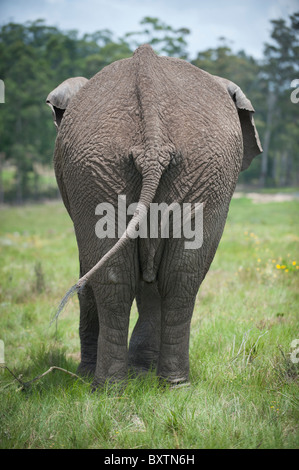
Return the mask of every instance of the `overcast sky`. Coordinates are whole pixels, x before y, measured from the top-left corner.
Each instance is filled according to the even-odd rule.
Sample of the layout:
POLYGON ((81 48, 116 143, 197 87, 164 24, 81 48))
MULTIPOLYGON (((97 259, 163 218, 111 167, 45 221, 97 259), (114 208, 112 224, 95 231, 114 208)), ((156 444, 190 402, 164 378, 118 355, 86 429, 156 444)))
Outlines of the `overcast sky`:
POLYGON ((140 21, 144 16, 156 17, 175 28, 186 27, 191 30, 188 40, 190 57, 194 58, 197 51, 217 46, 219 37, 223 36, 232 41, 231 46, 235 52, 242 49, 247 53, 257 58, 262 56, 264 42, 269 41, 270 23, 271 19, 283 18, 287 19, 289 15, 299 10, 299 0, 132 0, 0 0, 0 25, 11 21, 23 23, 28 20, 45 19, 47 24, 63 30, 77 29, 82 34, 108 28, 115 34, 115 38, 122 36, 125 32, 141 30, 140 21))

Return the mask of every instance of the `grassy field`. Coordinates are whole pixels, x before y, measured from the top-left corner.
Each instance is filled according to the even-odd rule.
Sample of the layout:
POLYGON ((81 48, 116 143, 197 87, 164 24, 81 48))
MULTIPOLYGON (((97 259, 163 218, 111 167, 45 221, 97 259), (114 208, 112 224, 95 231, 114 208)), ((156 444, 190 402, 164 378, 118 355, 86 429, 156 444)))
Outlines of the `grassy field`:
MULTIPOLYGON (((89 385, 60 371, 50 373, 22 391, 19 384, 6 369, 0 373, 0 448, 44 448, 160 449, 299 448, 298 353, 292 341, 299 338, 299 236, 298 201, 253 204, 248 198, 233 199, 224 234, 213 264, 199 292, 192 322, 190 348, 191 386, 178 389, 162 388, 154 375, 129 381, 122 393, 113 389, 91 394, 89 385)), ((72 298, 56 324, 49 325, 56 308, 65 292, 78 278, 77 250, 72 225, 62 205, 57 202, 40 205, 1 209, 0 214, 1 285, 0 290, 0 338, 4 341, 6 366, 25 383, 56 365, 75 373, 79 358, 78 320, 79 315, 77 298, 72 298)), ((131 319, 131 330, 138 314, 133 305, 131 319)))

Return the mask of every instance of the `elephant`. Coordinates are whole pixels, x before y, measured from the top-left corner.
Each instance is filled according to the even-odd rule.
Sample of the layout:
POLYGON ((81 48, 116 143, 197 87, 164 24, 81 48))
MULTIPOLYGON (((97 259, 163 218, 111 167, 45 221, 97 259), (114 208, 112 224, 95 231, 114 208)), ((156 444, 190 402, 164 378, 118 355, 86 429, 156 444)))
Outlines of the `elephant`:
POLYGON ((54 154, 54 170, 63 202, 73 223, 79 254, 80 277, 75 287, 78 292, 80 312, 79 329, 81 356, 78 373, 92 376, 93 386, 99 388, 105 384, 125 381, 131 372, 138 375, 152 370, 160 380, 174 386, 189 383, 189 351, 190 325, 197 293, 209 269, 222 235, 230 203, 240 172, 248 168, 253 158, 263 152, 253 118, 254 108, 239 86, 229 80, 212 75, 182 59, 157 55, 149 44, 144 44, 136 49, 131 57, 113 62, 88 80, 82 77, 69 78, 47 96, 47 104, 51 107, 57 131, 54 154), (185 248, 186 237, 167 237, 135 236, 141 223, 148 219, 151 205, 163 203, 168 204, 201 204, 203 208, 202 243, 200 247, 185 248), (96 208, 102 203, 112 205, 118 214, 118 199, 122 194, 126 196, 126 207, 135 203, 135 212, 126 215, 124 231, 121 236, 98 237, 94 231, 98 219, 96 208), (138 318, 129 342, 128 336, 131 305, 136 298, 138 318))

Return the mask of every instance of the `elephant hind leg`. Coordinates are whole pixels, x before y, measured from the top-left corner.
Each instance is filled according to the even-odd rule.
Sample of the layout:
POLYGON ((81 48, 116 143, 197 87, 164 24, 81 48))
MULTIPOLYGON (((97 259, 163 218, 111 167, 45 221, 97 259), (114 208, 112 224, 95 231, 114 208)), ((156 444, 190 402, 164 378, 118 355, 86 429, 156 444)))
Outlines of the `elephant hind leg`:
POLYGON ((174 384, 185 382, 189 381, 189 348, 190 326, 195 300, 202 277, 202 273, 200 269, 200 250, 184 249, 184 239, 171 239, 167 244, 161 264, 158 280, 158 285, 162 300, 161 305, 161 337, 159 361, 157 369, 157 373, 160 378, 174 384))
MULTIPOLYGON (((80 309, 80 317, 79 332, 81 347, 81 361, 78 367, 78 374, 85 376, 94 376, 96 367, 97 357, 97 346, 99 331, 99 324, 97 306, 92 287, 87 283, 82 290, 78 294, 80 309)), ((80 266, 80 277, 84 274, 82 270, 82 266, 80 266)))
POLYGON ((179 304, 181 299, 174 297, 171 300, 165 299, 162 304, 161 346, 157 373, 160 378, 174 384, 183 383, 189 381, 189 347, 190 325, 192 315, 194 306, 195 297, 191 299, 186 299, 183 306, 179 304))
POLYGON ((136 295, 136 300, 138 309, 139 317, 133 331, 129 345, 129 368, 138 374, 149 371, 152 368, 156 368, 158 363, 160 348, 161 299, 158 290, 157 283, 148 283, 140 280, 136 295))

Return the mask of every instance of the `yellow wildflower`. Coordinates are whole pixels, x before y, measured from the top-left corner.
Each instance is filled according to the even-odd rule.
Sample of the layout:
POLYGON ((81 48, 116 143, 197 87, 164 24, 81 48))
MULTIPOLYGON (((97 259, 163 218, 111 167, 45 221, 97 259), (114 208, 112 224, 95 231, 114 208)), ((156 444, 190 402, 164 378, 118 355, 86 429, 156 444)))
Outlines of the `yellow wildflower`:
POLYGON ((296 265, 296 261, 294 261, 292 263, 294 267, 296 265))
POLYGON ((281 267, 278 263, 276 266, 277 269, 280 269, 281 267))

